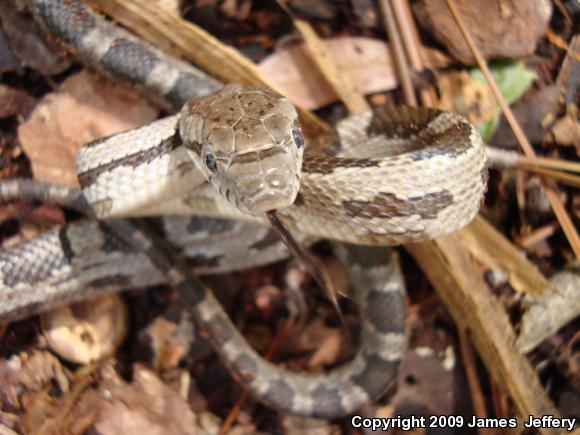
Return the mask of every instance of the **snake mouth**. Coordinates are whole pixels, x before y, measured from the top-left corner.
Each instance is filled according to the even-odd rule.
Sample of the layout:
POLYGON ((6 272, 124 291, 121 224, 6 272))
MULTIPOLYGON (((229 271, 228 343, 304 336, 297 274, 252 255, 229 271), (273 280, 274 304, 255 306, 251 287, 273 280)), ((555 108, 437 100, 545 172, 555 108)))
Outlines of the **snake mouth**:
POLYGON ((259 215, 272 210, 287 207, 293 203, 296 197, 298 190, 298 186, 290 168, 277 168, 269 171, 266 174, 262 173, 243 178, 235 186, 238 207, 247 213, 254 215, 259 215))
POLYGON ((289 200, 287 193, 279 191, 271 191, 263 194, 254 199, 248 206, 248 212, 253 215, 260 215, 269 211, 285 208, 292 204, 295 198, 296 194, 289 200))

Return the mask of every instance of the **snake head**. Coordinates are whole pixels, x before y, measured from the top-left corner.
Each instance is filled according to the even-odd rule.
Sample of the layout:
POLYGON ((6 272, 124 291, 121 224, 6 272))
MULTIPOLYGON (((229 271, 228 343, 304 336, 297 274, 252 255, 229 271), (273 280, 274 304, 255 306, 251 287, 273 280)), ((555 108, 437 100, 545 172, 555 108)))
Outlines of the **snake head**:
POLYGON ((180 134, 188 153, 209 182, 217 189, 221 196, 243 212, 253 215, 260 215, 268 211, 287 207, 293 203, 299 190, 304 142, 295 108, 287 99, 269 90, 239 85, 228 85, 216 94, 190 100, 181 111, 180 134))

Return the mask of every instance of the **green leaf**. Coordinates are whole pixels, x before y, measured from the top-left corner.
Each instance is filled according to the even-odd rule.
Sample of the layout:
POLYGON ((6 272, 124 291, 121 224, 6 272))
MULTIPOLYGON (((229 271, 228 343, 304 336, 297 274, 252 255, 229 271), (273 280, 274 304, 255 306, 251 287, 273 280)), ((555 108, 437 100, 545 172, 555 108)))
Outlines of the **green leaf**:
MULTIPOLYGON (((534 72, 526 67, 525 62, 519 59, 514 61, 499 61, 491 63, 489 67, 500 90, 506 101, 510 104, 517 100, 529 87, 537 77, 534 72)), ((471 77, 475 80, 486 82, 482 72, 479 68, 473 68, 470 72, 471 77)))
MULTIPOLYGON (((489 65, 490 70, 499 88, 501 93, 508 104, 511 104, 523 95, 537 77, 534 72, 526 67, 524 61, 520 60, 512 61, 500 61, 494 62, 489 65)), ((480 133, 485 141, 489 141, 493 135, 499 123, 500 116, 498 110, 498 115, 478 126, 480 133)), ((470 70, 470 75, 472 79, 486 83, 485 77, 479 68, 474 68, 470 70)))
POLYGON ((498 126, 500 120, 500 116, 496 115, 484 122, 477 125, 480 134, 485 142, 489 142, 493 136, 498 126))

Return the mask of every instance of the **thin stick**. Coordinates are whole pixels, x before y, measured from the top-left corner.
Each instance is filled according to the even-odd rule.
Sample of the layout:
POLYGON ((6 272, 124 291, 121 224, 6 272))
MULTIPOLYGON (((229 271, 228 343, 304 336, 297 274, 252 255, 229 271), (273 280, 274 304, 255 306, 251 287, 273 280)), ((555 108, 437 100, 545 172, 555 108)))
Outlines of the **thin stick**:
POLYGON ((422 70, 425 66, 421 57, 418 33, 408 13, 409 2, 398 0, 390 0, 391 5, 398 27, 401 31, 400 34, 407 58, 412 69, 418 70, 422 70))
POLYGON ((520 165, 534 166, 548 168, 560 171, 564 171, 576 173, 580 173, 580 163, 548 157, 538 157, 530 158, 512 150, 506 150, 491 146, 486 146, 486 153, 491 166, 499 169, 506 168, 512 168, 520 165))
MULTIPOLYGON (((553 45, 560 49, 565 51, 569 49, 568 45, 560 36, 556 34, 548 28, 547 27, 544 31, 544 35, 548 40, 553 45)), ((576 56, 576 60, 580 60, 577 58, 576 56)))
MULTIPOLYGON (((104 12, 136 33, 146 40, 178 56, 187 59, 204 71, 227 82, 236 82, 247 83, 270 88, 283 95, 282 90, 264 76, 254 62, 242 55, 235 49, 223 43, 213 36, 193 23, 183 19, 159 3, 139 0, 90 0, 90 4, 95 6, 99 10, 104 12)), ((297 107, 302 121, 302 127, 314 137, 328 130, 328 126, 320 118, 309 111, 297 107)))
POLYGON ((330 300, 334 307, 339 317, 339 319, 349 339, 347 326, 338 303, 338 295, 345 292, 339 292, 335 287, 331 278, 328 273, 327 269, 321 265, 316 263, 314 259, 295 239, 280 219, 275 211, 269 211, 266 214, 273 230, 288 248, 292 254, 299 259, 316 282, 330 300))
POLYGON ((292 13, 287 4, 287 0, 276 0, 280 6, 291 18, 296 29, 302 37, 305 43, 305 47, 310 59, 336 94, 347 107, 350 113, 360 113, 371 109, 363 94, 359 92, 355 85, 353 80, 349 79, 346 72, 340 69, 333 54, 308 22, 297 17, 292 13))
MULTIPOLYGON (((461 353, 464 367, 475 413, 478 417, 487 418, 487 412, 477 373, 477 362, 472 345, 465 329, 459 327, 459 334, 461 353)), ((480 429, 478 433, 484 433, 480 429)))
MULTIPOLYGON (((409 60, 409 65, 413 70, 420 71, 426 68, 430 68, 429 62, 425 60, 423 49, 420 41, 419 34, 411 13, 408 0, 391 0, 392 6, 399 29, 401 29, 401 35, 406 54, 409 60)), ((427 88, 418 90, 419 97, 423 106, 432 107, 435 105, 436 99, 434 88, 432 85, 427 88)))
POLYGON ((562 14, 567 22, 571 22, 572 21, 570 16, 568 12, 562 3, 561 0, 554 0, 554 2, 556 6, 562 14))
POLYGON ((552 178, 556 181, 563 183, 576 188, 580 188, 580 176, 570 174, 545 168, 541 168, 530 164, 516 164, 516 168, 522 169, 531 172, 548 177, 552 178))
POLYGON ((558 227, 558 222, 553 222, 538 228, 531 233, 520 237, 516 240, 516 244, 521 247, 527 250, 531 249, 533 246, 551 236, 555 233, 558 227))
POLYGON ((380 0, 379 5, 384 21, 385 29, 388 35, 391 49, 396 60, 394 64, 397 71, 397 74, 406 103, 412 106, 417 106, 417 100, 415 95, 413 86, 410 79, 410 72, 409 67, 402 43, 399 30, 395 21, 394 13, 391 5, 390 0, 380 0))
POLYGON ((567 171, 571 172, 580 173, 580 163, 565 160, 542 157, 538 157, 530 158, 526 156, 519 156, 517 163, 520 164, 530 166, 538 166, 557 170, 562 171, 567 171))
MULTIPOLYGON (((447 4, 477 63, 484 75, 493 93, 524 152, 528 157, 532 158, 536 157, 535 152, 526 137, 508 105, 501 93, 492 75, 487 66, 486 62, 481 55, 474 42, 461 17, 453 0, 446 0, 447 4)), ((580 238, 553 184, 548 180, 542 177, 541 180, 550 203, 575 254, 576 258, 580 259, 580 238)))

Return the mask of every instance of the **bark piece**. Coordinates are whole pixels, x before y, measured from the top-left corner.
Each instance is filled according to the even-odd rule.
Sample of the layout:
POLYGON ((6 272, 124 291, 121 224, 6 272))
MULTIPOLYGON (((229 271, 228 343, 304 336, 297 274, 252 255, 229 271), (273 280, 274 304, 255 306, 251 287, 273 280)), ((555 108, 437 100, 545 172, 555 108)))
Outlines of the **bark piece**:
MULTIPOLYGON (((550 19, 552 11, 552 4, 547 0, 456 0, 456 4, 463 18, 484 58, 517 58, 533 53, 537 43, 550 19)), ((421 25, 429 31, 438 41, 448 48, 449 52, 457 59, 464 64, 474 64, 474 59, 467 45, 450 13, 445 0, 421 0, 414 5, 414 11, 421 25)))

